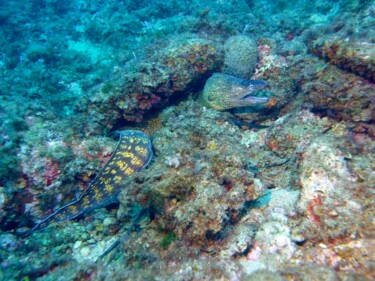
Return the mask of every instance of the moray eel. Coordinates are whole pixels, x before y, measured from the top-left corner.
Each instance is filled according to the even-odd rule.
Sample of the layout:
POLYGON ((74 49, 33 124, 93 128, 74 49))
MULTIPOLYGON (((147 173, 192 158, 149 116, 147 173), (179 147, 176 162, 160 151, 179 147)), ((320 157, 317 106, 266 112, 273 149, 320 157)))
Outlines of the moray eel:
POLYGON ((221 73, 214 73, 206 82, 203 92, 199 98, 199 102, 206 107, 221 111, 241 107, 253 106, 267 103, 270 99, 264 96, 258 96, 268 85, 267 83, 261 80, 246 80, 221 73))
POLYGON ((120 139, 116 149, 110 159, 83 193, 75 200, 63 206, 50 215, 43 219, 32 228, 31 232, 45 228, 50 224, 56 222, 60 222, 72 219, 87 211, 105 206, 115 201, 119 193, 123 187, 122 182, 124 178, 142 170, 151 161, 153 154, 151 145, 151 141, 147 135, 140 131, 132 130, 118 131, 120 139))

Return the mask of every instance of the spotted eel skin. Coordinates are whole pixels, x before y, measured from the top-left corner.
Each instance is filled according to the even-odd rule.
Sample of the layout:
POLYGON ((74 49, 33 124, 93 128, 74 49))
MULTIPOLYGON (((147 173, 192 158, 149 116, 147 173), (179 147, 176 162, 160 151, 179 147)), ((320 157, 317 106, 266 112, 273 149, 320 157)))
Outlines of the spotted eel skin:
POLYGON ((253 106, 265 104, 271 100, 265 95, 266 93, 265 89, 269 86, 266 82, 261 80, 247 80, 235 77, 222 73, 214 73, 206 82, 204 89, 198 100, 203 105, 209 108, 222 111, 235 108, 253 106))
POLYGON ((108 205, 116 200, 117 196, 123 187, 122 181, 126 177, 131 175, 135 172, 138 172, 148 165, 151 160, 153 155, 151 141, 147 135, 140 131, 131 130, 118 131, 120 139, 117 147, 110 159, 83 193, 75 200, 63 206, 50 215, 43 219, 32 228, 31 232, 45 228, 52 223, 66 221, 74 218, 85 212, 108 205))

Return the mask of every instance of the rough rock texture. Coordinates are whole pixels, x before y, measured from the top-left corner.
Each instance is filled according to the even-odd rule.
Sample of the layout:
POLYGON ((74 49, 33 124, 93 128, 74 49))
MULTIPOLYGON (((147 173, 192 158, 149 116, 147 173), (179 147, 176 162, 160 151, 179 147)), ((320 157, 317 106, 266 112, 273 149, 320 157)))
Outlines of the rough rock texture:
POLYGON ((363 79, 353 74, 342 71, 333 66, 328 66, 323 68, 302 85, 302 91, 307 93, 305 98, 307 103, 311 103, 314 110, 328 116, 341 120, 360 122, 364 122, 368 123, 374 121, 375 103, 375 89, 374 85, 363 79))
POLYGON ((241 143, 241 134, 237 127, 230 122, 229 115, 206 109, 197 104, 189 102, 176 108, 172 107, 163 113, 164 127, 155 136, 153 142, 155 150, 155 164, 146 172, 142 173, 144 178, 135 181, 131 188, 123 191, 121 198, 122 206, 127 206, 129 200, 153 205, 157 212, 160 213, 154 223, 160 228, 173 233, 181 240, 194 245, 203 245, 224 236, 226 228, 231 221, 236 221, 246 203, 262 194, 262 190, 256 190, 253 181, 253 173, 247 169, 247 147, 241 143), (228 131, 232 135, 228 138, 228 131))
MULTIPOLYGON (((242 130, 233 123, 233 117, 228 113, 205 109, 194 101, 188 101, 164 111, 160 117, 163 126, 153 137, 155 156, 149 168, 123 181, 125 188, 120 197, 120 208, 116 217, 112 211, 98 210, 77 223, 72 221, 53 226, 24 240, 14 237, 2 236, 5 244, 16 249, 3 265, 7 275, 15 269, 18 277, 42 274, 54 279, 64 269, 76 279, 84 273, 92 278, 112 272, 114 279, 150 278, 156 274, 166 279, 181 280, 200 280, 207 275, 225 279, 268 278, 268 271, 276 271, 275 280, 299 278, 312 279, 322 275, 328 280, 366 279, 371 277, 371 231, 374 194, 371 188, 373 184, 373 142, 365 131, 352 131, 350 124, 319 117, 306 110, 289 114, 277 120, 273 126, 259 130, 242 130), (93 267, 91 263, 120 236, 122 242, 114 256, 121 255, 106 268, 93 267), (47 262, 26 263, 41 253, 48 257, 47 262), (138 227, 128 232, 131 221, 137 222, 138 227), (23 271, 19 271, 19 258, 22 254, 23 271), (136 216, 144 210, 144 215, 137 221, 136 216), (270 143, 278 142, 279 151, 270 143), (340 274, 335 273, 334 268, 340 269, 340 274)), ((1 251, 9 253, 9 249, 2 247, 1 251)))
POLYGON ((192 90, 199 87, 222 64, 223 54, 222 50, 216 42, 199 38, 192 38, 182 36, 169 41, 158 49, 153 50, 152 54, 140 61, 135 60, 130 62, 122 69, 114 75, 113 79, 103 84, 101 88, 94 91, 89 99, 80 105, 81 109, 92 115, 94 119, 99 119, 102 124, 109 126, 113 126, 114 121, 121 119, 139 122, 143 120, 143 116, 151 109, 166 104, 172 96, 176 99, 181 98, 181 95, 186 95, 192 90))
POLYGON ((372 42, 357 42, 335 41, 334 39, 328 40, 329 40, 319 44, 318 43, 312 48, 312 52, 322 58, 342 69, 347 70, 360 76, 370 81, 375 82, 375 44, 372 42))
POLYGON ((312 53, 316 55, 341 69, 355 74, 371 82, 375 82, 375 54, 374 7, 373 3, 367 6, 365 2, 356 1, 352 1, 346 6, 351 9, 356 9, 359 5, 363 5, 363 9, 358 10, 351 20, 346 19, 344 14, 338 17, 336 23, 327 28, 323 34, 319 34, 316 39, 307 41, 307 43, 312 53), (360 28, 358 24, 360 21, 360 28))
POLYGON ((69 137, 68 132, 50 132, 47 128, 52 125, 47 122, 43 123, 36 119, 30 126, 30 130, 25 135, 25 140, 20 149, 18 155, 20 162, 20 166, 24 175, 24 181, 19 183, 15 191, 12 200, 7 207, 12 206, 13 210, 3 222, 4 228, 9 224, 20 224, 24 227, 26 219, 37 220, 44 217, 66 203, 76 198, 76 195, 82 193, 98 171, 107 162, 116 146, 116 142, 110 138, 106 137, 90 137, 86 139, 76 139, 69 137))
POLYGON ((225 43, 224 47, 225 51, 223 73, 237 77, 245 79, 249 79, 254 72, 255 67, 258 61, 258 48, 256 42, 253 38, 247 36, 241 35, 237 35, 235 36, 231 36, 225 43))
POLYGON ((276 120, 268 129, 256 134, 252 131, 243 133, 245 137, 243 140, 249 148, 250 157, 249 160, 249 167, 262 181, 267 187, 286 188, 297 185, 298 179, 297 167, 300 160, 301 154, 309 145, 313 139, 322 134, 330 128, 330 121, 326 118, 320 118, 305 109, 300 112, 286 115, 276 120))
POLYGON ((276 117, 285 115, 285 113, 303 108, 310 108, 315 113, 339 120, 370 123, 374 118, 374 111, 375 88, 373 84, 363 78, 328 64, 310 55, 291 55, 285 56, 275 52, 272 42, 268 42, 270 45, 263 43, 259 46, 260 54, 260 67, 254 75, 254 78, 263 80, 268 82, 271 92, 275 97, 274 104, 270 104, 261 114, 255 114, 249 111, 235 113, 245 120, 258 122, 271 117, 276 117))
MULTIPOLYGON (((370 171, 373 164, 372 153, 364 163, 363 155, 372 151, 371 139, 363 135, 353 137, 347 124, 319 117, 307 111, 291 114, 277 120, 273 126, 258 132, 250 131, 241 132, 238 143, 247 148, 248 162, 247 167, 253 173, 249 175, 227 157, 237 150, 235 159, 246 152, 240 146, 232 147, 239 131, 230 129, 226 113, 200 109, 193 103, 186 103, 174 108, 170 108, 163 114, 164 126, 155 137, 156 162, 134 179, 136 183, 129 183, 130 188, 124 191, 121 198, 120 218, 125 216, 134 205, 133 198, 145 206, 151 206, 155 217, 142 233, 133 235, 123 242, 123 250, 129 263, 136 261, 149 264, 160 256, 165 261, 206 256, 212 263, 212 268, 217 261, 210 259, 214 256, 232 260, 241 269, 236 273, 236 277, 257 276, 259 270, 277 270, 280 275, 288 280, 293 280, 291 276, 302 278, 314 278, 323 274, 329 280, 352 278, 351 271, 356 270, 364 280, 371 275, 369 248, 372 242, 370 236, 373 193, 369 187, 375 181, 370 171), (204 162, 194 151, 199 148, 206 148, 198 154, 212 160, 204 162), (231 132, 229 139, 226 132, 226 142, 220 138, 221 129, 231 132), (215 154, 222 155, 219 151, 225 151, 225 157, 216 162, 215 154), (344 271, 339 277, 332 268, 337 267, 344 271), (218 184, 205 185, 206 179, 213 183, 221 175, 218 184), (210 117, 219 126, 215 129, 211 128, 210 117), (280 152, 269 143, 278 142, 280 152), (246 183, 250 178, 252 188, 246 187, 246 183), (186 138, 188 146, 179 141, 186 138), (138 254, 147 251, 147 256, 138 254), (240 190, 245 193, 237 197, 240 190), (236 167, 237 172, 232 171, 232 167, 236 167), (155 179, 149 174, 157 174, 155 179), (211 140, 215 133, 214 144, 211 140), (272 188, 265 192, 265 187, 272 188)), ((220 274, 233 273, 233 267, 220 274)))
POLYGON ((303 155, 300 178, 301 192, 301 198, 297 206, 299 211, 304 214, 304 218, 298 227, 293 229, 293 237, 298 241, 304 241, 304 247, 300 249, 298 255, 302 254, 318 264, 323 264, 343 270, 354 270, 369 275, 372 269, 368 259, 374 257, 370 249, 373 244, 372 231, 374 226, 371 217, 373 210, 371 203, 375 197, 373 189, 374 175, 370 171, 374 164, 373 143, 369 139, 365 139, 366 144, 360 144, 361 150, 356 149, 357 144, 350 138, 350 134, 341 124, 334 127, 331 135, 326 135, 316 138, 303 155), (367 154, 366 160, 362 157, 367 154))
MULTIPOLYGON (((374 280, 374 206, 374 113, 373 56, 375 7, 372 0, 308 1, 219 1, 215 0, 169 1, 77 1, 19 1, 0 1, 0 78, 0 125, 1 129, 0 152, 0 280, 208 280, 374 280), (156 155, 149 169, 125 181, 119 212, 116 205, 89 213, 85 217, 59 224, 27 237, 22 236, 34 223, 36 216, 47 213, 83 189, 105 161, 116 141, 108 136, 109 131, 132 125, 127 121, 141 121, 156 108, 166 105, 169 99, 177 104, 179 98, 198 95, 211 71, 222 71, 224 64, 225 40, 239 34, 258 41, 258 61, 253 78, 267 81, 275 97, 266 107, 236 113, 242 120, 235 119, 233 115, 204 110, 192 101, 166 110, 161 116, 163 128, 154 137, 156 155), (93 261, 119 237, 122 243, 106 260, 93 261)), ((232 56, 243 56, 240 51, 232 56)))

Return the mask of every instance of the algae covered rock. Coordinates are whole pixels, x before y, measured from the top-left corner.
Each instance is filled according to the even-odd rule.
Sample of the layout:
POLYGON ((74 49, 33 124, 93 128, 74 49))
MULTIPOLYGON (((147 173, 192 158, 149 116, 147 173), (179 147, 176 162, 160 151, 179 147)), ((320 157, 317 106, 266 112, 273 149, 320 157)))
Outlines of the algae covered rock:
POLYGON ((241 143, 241 131, 229 121, 230 115, 212 110, 208 110, 193 102, 186 102, 177 107, 171 107, 164 112, 162 118, 163 128, 156 133, 153 142, 155 150, 155 161, 146 173, 142 172, 140 178, 134 181, 129 188, 123 191, 120 197, 122 208, 127 209, 132 201, 152 206, 157 215, 154 221, 161 230, 174 232, 178 240, 182 240, 192 245, 203 245, 209 241, 225 237, 225 231, 230 221, 236 221, 247 202, 252 200, 260 195, 261 191, 255 189, 252 172, 247 168, 247 147, 241 143))
POLYGON ((110 126, 120 119, 139 122, 143 120, 143 116, 152 109, 160 107, 164 105, 172 98, 177 98, 186 97, 190 91, 194 89, 205 81, 206 78, 219 68, 222 63, 223 57, 222 47, 214 41, 203 39, 198 37, 190 38, 182 36, 165 41, 165 44, 155 45, 149 55, 141 60, 130 61, 113 75, 112 79, 103 84, 101 88, 94 89, 90 98, 86 101, 82 101, 80 110, 86 111, 93 116, 95 120, 99 119, 101 123, 110 126))
MULTIPOLYGON (((329 135, 316 138, 304 153, 301 168, 300 182, 301 186, 301 198, 298 204, 298 209, 306 215, 313 228, 322 229, 318 234, 324 239, 337 237, 344 234, 349 235, 356 233, 360 225, 363 210, 360 201, 359 188, 356 183, 358 180, 349 169, 345 152, 337 147, 335 138, 329 135), (353 217, 358 218, 353 220, 353 217)), ((318 236, 313 233, 309 233, 309 235, 318 236)))
POLYGON ((353 140, 351 134, 343 124, 336 124, 329 133, 318 137, 309 145, 303 154, 300 166, 300 176, 299 181, 301 188, 301 197, 297 205, 297 209, 303 216, 299 224, 295 226, 292 232, 293 239, 304 243, 304 247, 300 248, 296 254, 305 258, 310 261, 339 269, 352 270, 369 276, 371 269, 365 266, 358 270, 358 264, 369 264, 372 239, 372 230, 371 214, 374 210, 370 203, 374 201, 374 193, 372 187, 375 180, 369 167, 374 165, 373 149, 374 145, 370 139, 361 140, 367 144, 362 146, 360 153, 352 148, 357 145, 353 140), (362 154, 369 155, 364 158, 362 154))
POLYGON ((305 96, 306 103, 312 104, 314 111, 325 114, 336 119, 350 121, 371 123, 374 119, 375 105, 374 101, 375 95, 374 96, 375 89, 374 85, 362 78, 350 73, 348 73, 339 69, 334 66, 326 66, 323 70, 316 72, 314 76, 302 86, 302 91, 309 93, 305 96))
POLYGON ((338 40, 336 38, 321 42, 316 43, 312 48, 313 53, 342 69, 352 72, 368 80, 374 82, 375 80, 375 45, 371 42, 346 42, 346 40, 338 40))

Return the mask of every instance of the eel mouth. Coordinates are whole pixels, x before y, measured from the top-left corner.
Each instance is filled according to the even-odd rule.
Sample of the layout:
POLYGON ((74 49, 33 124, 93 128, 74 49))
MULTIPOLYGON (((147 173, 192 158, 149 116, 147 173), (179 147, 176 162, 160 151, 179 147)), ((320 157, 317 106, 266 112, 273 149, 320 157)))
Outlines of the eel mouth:
POLYGON ((250 94, 247 94, 240 99, 242 100, 240 101, 245 102, 250 105, 256 105, 268 103, 270 99, 267 97, 262 97, 254 96, 250 94))
POLYGON ((268 88, 268 83, 264 81, 260 80, 250 80, 249 79, 248 84, 249 91, 244 93, 244 94, 241 98, 241 102, 247 103, 249 105, 256 105, 268 103, 270 99, 266 96, 267 90, 264 90, 268 88))

